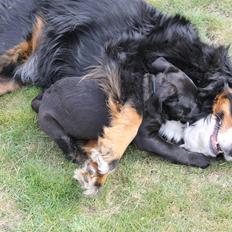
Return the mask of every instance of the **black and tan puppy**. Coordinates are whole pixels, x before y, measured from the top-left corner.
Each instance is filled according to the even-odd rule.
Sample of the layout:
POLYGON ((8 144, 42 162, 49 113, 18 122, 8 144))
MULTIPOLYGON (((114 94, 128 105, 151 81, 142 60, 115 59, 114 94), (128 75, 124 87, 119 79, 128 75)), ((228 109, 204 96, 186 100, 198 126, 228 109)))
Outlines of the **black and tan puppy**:
MULTIPOLYGON (((93 140, 97 139, 103 132, 103 127, 109 125, 110 114, 107 107, 111 107, 110 103, 104 93, 100 88, 95 80, 91 80, 74 77, 75 78, 67 78, 57 82, 51 87, 41 96, 37 97, 32 103, 34 110, 38 112, 38 117, 40 126, 50 137, 54 139, 65 154, 67 158, 77 162, 80 159, 81 149, 75 145, 74 139, 79 139, 92 140, 89 144, 94 144, 93 140)), ((147 74, 143 81, 143 93, 145 105, 144 118, 138 134, 135 139, 136 144, 144 150, 149 151, 175 162, 196 166, 206 167, 208 164, 208 159, 200 154, 188 152, 180 148, 175 145, 171 145, 162 140, 158 135, 159 127, 167 120, 191 120, 195 115, 199 113, 196 101, 197 89, 191 80, 185 74, 162 58, 158 58, 153 64, 153 68, 159 73, 156 76, 147 74)), ((92 165, 86 165, 83 171, 76 171, 76 177, 81 183, 86 191, 86 194, 95 194, 98 190, 105 180, 104 175, 95 174, 100 178, 92 178, 91 173, 97 173, 92 165)), ((104 169, 107 164, 103 164, 102 159, 95 162, 104 169)), ((110 171, 115 168, 116 161, 109 164, 110 171)))

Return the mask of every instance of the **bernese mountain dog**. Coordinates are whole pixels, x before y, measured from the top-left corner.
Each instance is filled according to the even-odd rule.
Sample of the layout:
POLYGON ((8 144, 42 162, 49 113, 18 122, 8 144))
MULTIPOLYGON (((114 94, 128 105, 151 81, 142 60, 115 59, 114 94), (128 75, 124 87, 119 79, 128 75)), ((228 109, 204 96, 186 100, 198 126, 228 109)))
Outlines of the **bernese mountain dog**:
MULTIPOLYGON (((230 87, 232 74, 232 67, 228 54, 228 48, 221 46, 213 46, 202 42, 196 30, 189 21, 180 15, 170 16, 164 14, 142 0, 104 0, 98 1, 90 0, 4 0, 0 4, 1 23, 0 28, 0 95, 13 91, 23 85, 31 84, 46 89, 58 80, 69 77, 79 76, 89 79, 96 79, 107 94, 111 118, 109 126, 104 128, 103 135, 99 137, 97 144, 93 145, 91 156, 95 159, 101 159, 107 164, 120 158, 129 144, 135 137, 142 122, 144 108, 142 84, 145 73, 154 73, 153 61, 160 57, 164 58, 188 75, 199 89, 198 100, 201 112, 201 117, 211 114, 213 105, 215 100, 222 90, 226 82, 230 87)), ((106 170, 106 164, 101 170, 106 170)))

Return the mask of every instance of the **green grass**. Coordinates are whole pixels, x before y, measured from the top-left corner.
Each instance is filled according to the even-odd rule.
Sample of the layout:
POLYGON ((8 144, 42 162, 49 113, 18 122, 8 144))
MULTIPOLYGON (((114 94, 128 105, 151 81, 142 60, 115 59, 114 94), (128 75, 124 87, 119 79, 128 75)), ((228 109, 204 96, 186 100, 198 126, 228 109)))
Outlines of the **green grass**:
MULTIPOLYGON (((52 231, 60 232, 97 231, 102 232, 107 231, 171 231, 192 231, 196 232, 211 231, 232 231, 232 181, 231 177, 232 165, 223 161, 215 162, 206 170, 171 164, 158 158, 149 156, 147 153, 136 150, 133 146, 129 148, 115 173, 110 176, 102 193, 98 198, 90 199, 83 196, 80 187, 72 177, 76 165, 67 162, 55 144, 42 132, 38 129, 36 117, 30 107, 31 100, 40 90, 33 88, 25 88, 12 94, 1 97, 0 108, 0 231, 36 231, 45 232, 52 231)), ((194 24, 199 29, 201 37, 206 41, 229 44, 232 40, 232 0, 152 0, 153 4, 163 11, 171 13, 180 13, 186 15, 194 24)))

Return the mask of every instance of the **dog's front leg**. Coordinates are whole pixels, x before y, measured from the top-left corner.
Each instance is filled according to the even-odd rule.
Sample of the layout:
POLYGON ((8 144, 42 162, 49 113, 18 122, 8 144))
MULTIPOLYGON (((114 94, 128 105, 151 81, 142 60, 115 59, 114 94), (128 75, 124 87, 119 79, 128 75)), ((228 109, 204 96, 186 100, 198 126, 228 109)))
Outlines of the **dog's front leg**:
POLYGON ((210 162, 209 158, 204 155, 200 153, 192 152, 185 150, 174 144, 169 143, 164 140, 158 134, 150 136, 147 132, 147 130, 142 130, 145 128, 140 128, 139 132, 135 138, 134 142, 140 149, 154 154, 172 162, 182 164, 199 167, 202 168, 206 168, 210 163, 210 162))
POLYGON ((113 101, 109 101, 109 108, 111 112, 111 123, 109 127, 105 127, 103 131, 103 135, 99 137, 95 147, 92 148, 89 156, 90 160, 86 164, 84 168, 80 170, 76 170, 75 173, 74 178, 78 180, 81 184, 84 190, 86 195, 96 195, 99 191, 101 187, 105 182, 108 175, 115 169, 116 165, 121 158, 129 144, 132 142, 137 133, 142 121, 142 116, 131 104, 127 103, 119 108, 113 101))

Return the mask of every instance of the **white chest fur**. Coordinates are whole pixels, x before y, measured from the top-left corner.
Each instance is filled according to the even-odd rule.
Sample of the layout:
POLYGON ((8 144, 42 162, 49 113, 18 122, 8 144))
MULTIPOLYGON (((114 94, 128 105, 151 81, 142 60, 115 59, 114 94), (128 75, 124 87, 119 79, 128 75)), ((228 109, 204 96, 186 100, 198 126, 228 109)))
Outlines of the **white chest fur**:
POLYGON ((210 142, 210 137, 213 133, 215 124, 216 122, 214 118, 209 116, 205 119, 201 119, 192 125, 186 127, 184 131, 184 137, 183 135, 184 144, 182 145, 181 146, 188 150, 205 154, 207 156, 215 157, 216 155, 212 152, 210 142))
POLYGON ((166 137, 168 141, 171 141, 180 142, 182 138, 184 142, 185 143, 180 146, 188 150, 193 152, 197 152, 205 154, 206 156, 210 156, 215 157, 215 154, 211 151, 210 144, 210 137, 212 134, 214 129, 215 121, 215 120, 211 115, 206 118, 202 119, 201 119, 194 123, 193 125, 183 124, 178 121, 168 121, 164 124, 161 127, 159 132, 161 136, 162 136, 166 137))

